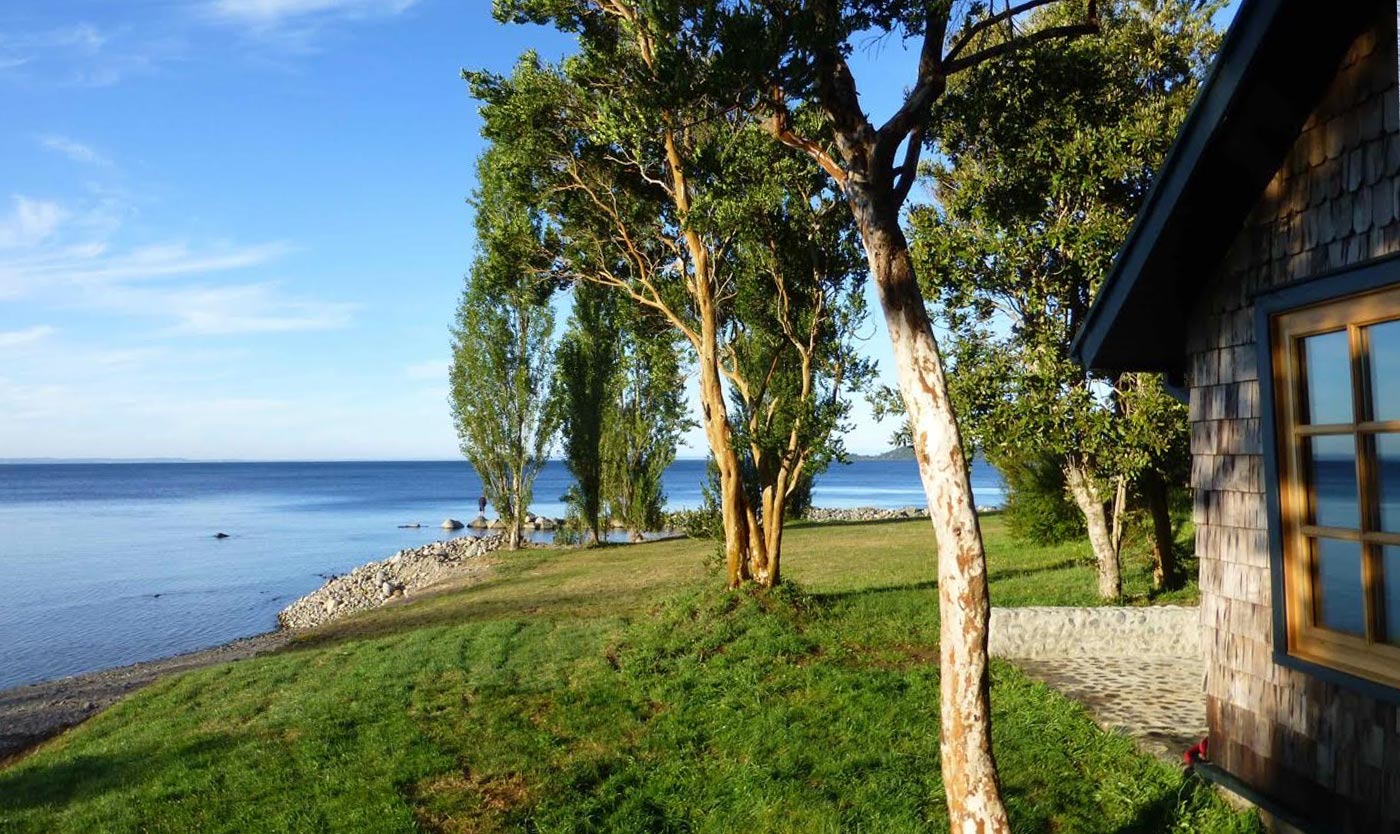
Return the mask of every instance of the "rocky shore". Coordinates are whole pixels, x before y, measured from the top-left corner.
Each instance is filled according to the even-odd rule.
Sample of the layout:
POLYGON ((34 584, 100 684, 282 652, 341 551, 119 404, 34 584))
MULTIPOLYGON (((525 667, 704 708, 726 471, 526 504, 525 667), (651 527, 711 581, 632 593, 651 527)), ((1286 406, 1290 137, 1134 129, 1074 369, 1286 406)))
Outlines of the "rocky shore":
POLYGON ((479 538, 461 537, 400 551, 387 559, 362 565, 341 576, 331 578, 320 588, 295 601, 278 614, 279 627, 290 630, 312 628, 351 613, 377 607, 396 597, 404 596, 467 571, 484 571, 488 565, 482 557, 500 548, 505 542, 500 535, 479 538))
POLYGON ((78 724, 127 695, 157 680, 172 674, 253 657, 279 648, 288 642, 290 635, 286 632, 270 632, 194 652, 0 691, 0 764, 68 727, 78 724))
POLYGON ((858 522, 918 518, 927 516, 926 508, 915 506, 908 506, 897 509, 887 509, 871 507, 843 508, 810 508, 805 516, 807 520, 819 522, 858 522))

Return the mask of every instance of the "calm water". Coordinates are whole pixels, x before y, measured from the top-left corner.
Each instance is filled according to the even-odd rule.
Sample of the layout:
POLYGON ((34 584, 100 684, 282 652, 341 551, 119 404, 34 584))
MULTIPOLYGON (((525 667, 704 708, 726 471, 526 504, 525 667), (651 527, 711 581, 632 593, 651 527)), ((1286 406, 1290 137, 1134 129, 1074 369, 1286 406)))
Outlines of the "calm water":
MULTIPOLYGON (((436 527, 445 517, 474 518, 480 485, 470 466, 459 462, 376 462, 368 463, 207 463, 0 465, 0 688, 190 651, 275 628, 275 612, 322 583, 327 576, 448 535, 436 527), (399 529, 398 524, 421 522, 421 529, 399 529), (214 540, 215 532, 228 532, 230 539, 214 540)), ((923 496, 913 462, 863 461, 833 468, 817 484, 814 504, 825 507, 922 505, 923 496)), ((706 466, 703 461, 678 461, 665 475, 670 508, 696 507, 706 466)), ((537 480, 535 513, 563 516, 559 499, 571 480, 561 463, 550 462, 537 480)), ((974 491, 981 506, 1000 503, 1002 486, 996 471, 981 463, 974 467, 974 491)))

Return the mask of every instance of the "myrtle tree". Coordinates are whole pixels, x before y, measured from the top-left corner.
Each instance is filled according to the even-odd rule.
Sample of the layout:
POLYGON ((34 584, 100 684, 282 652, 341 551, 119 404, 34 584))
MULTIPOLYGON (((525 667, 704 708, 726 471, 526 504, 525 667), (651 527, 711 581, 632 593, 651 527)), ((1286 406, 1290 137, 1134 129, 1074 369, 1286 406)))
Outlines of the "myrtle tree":
POLYGON ((727 308, 725 349, 730 367, 733 436, 743 451, 751 503, 759 507, 773 575, 779 574, 783 519, 790 516, 790 501, 809 502, 812 479, 845 455, 842 437, 849 429, 850 393, 867 388, 875 367, 858 352, 858 335, 866 316, 864 296, 865 268, 850 216, 826 177, 794 154, 773 155, 766 137, 754 130, 744 136, 751 146, 736 145, 744 161, 732 162, 730 186, 744 191, 748 198, 733 203, 742 210, 734 220, 748 231, 735 239, 729 255, 735 270, 734 301, 727 308), (741 172, 754 163, 765 169, 745 178, 741 172), (761 188, 763 182, 782 182, 783 188, 761 188))
MULTIPOLYGON (((1070 344, 1145 197, 1154 171, 1164 157, 1219 41, 1211 20, 1220 0, 1114 0, 1101 5, 1102 35, 1065 44, 1039 44, 958 77, 940 101, 932 134, 944 155, 931 167, 938 201, 912 211, 912 239, 925 293, 947 318, 956 368, 952 389, 966 435, 993 459, 1048 455, 1058 460, 1068 492, 1083 516, 1098 567, 1099 594, 1111 600, 1121 595, 1120 552, 1130 487, 1143 492, 1153 516, 1157 578, 1164 583, 1175 578, 1166 485, 1179 471, 1186 449, 1185 408, 1164 392, 1159 378, 1132 374, 1107 377, 1087 374, 1070 356, 1070 344)), ((1067 24, 1067 10, 1049 6, 1033 16, 1042 28, 1067 24)))
POLYGON ((604 424, 607 417, 619 359, 617 315, 612 295, 593 284, 581 283, 574 287, 571 320, 555 353, 555 390, 558 404, 564 460, 575 481, 564 497, 583 525, 588 544, 597 544, 601 539, 601 515, 603 504, 603 454, 604 424))
POLYGON ((496 167, 496 159, 489 149, 478 162, 479 186, 474 198, 477 250, 460 303, 452 336, 453 357, 449 376, 451 409, 463 452, 481 479, 485 494, 505 524, 508 549, 519 547, 536 475, 545 463, 556 428, 557 412, 550 400, 550 341, 554 317, 539 279, 544 275, 534 258, 541 224, 496 167))
POLYGON ((1095 0, 1028 0, 999 7, 981 2, 890 3, 885 0, 697 0, 682 4, 688 32, 712 41, 710 53, 738 104, 778 142, 804 153, 841 191, 856 223, 881 303, 939 552, 941 766, 953 831, 1007 832, 1009 828, 991 747, 987 654, 988 603, 985 554, 972 495, 968 464, 949 397, 944 365, 901 225, 901 212, 915 182, 930 123, 931 110, 951 79, 1037 43, 1060 42, 1098 31, 1095 0), (905 91, 894 113, 877 125, 857 88, 848 60, 859 43, 884 36, 907 38, 917 43, 918 65, 912 80, 883 75, 878 83, 905 91), (1070 23, 1028 28, 1024 17, 1033 9, 1063 3, 1078 13, 1070 23), (819 133, 799 118, 809 107, 817 110, 819 133))
MULTIPOLYGON (((579 53, 558 66, 548 66, 527 53, 509 77, 467 72, 474 93, 482 102, 483 133, 509 161, 517 177, 549 222, 548 253, 563 279, 606 286, 636 308, 660 316, 689 347, 695 362, 703 429, 719 471, 728 585, 736 587, 748 580, 767 587, 779 580, 773 530, 784 518, 748 500, 741 446, 735 439, 726 387, 762 385, 761 379, 746 378, 730 341, 742 316, 734 313, 739 283, 749 277, 741 249, 773 244, 753 237, 761 231, 747 220, 765 211, 794 213, 802 199, 830 200, 830 182, 799 166, 802 183, 784 181, 792 155, 766 139, 732 103, 712 95, 715 78, 708 46, 663 9, 622 3, 518 1, 497 4, 505 16, 553 22, 579 35, 579 53)), ((848 246, 849 239, 821 240, 822 248, 848 246)), ((831 227, 820 223, 809 227, 815 234, 831 227)), ((832 330, 823 324, 816 331, 824 339, 832 330)))

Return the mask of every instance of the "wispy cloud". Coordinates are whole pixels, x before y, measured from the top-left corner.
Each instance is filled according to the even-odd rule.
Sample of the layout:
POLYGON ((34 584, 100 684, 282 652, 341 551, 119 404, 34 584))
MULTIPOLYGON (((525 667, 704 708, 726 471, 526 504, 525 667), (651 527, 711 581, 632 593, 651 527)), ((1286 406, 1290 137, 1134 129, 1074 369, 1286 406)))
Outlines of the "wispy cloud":
POLYGON ((0 349, 9 348, 30 344, 41 340, 53 333, 54 328, 47 325, 39 325, 24 329, 8 331, 0 331, 0 349))
POLYGON ((69 215, 59 204, 49 201, 34 199, 21 195, 16 195, 12 198, 13 208, 9 215, 0 218, 0 250, 33 247, 50 238, 69 215))
POLYGON ((86 144, 62 135, 46 135, 38 137, 38 141, 41 147, 60 154, 75 162, 104 167, 110 167, 113 162, 108 157, 86 144))
POLYGON ((255 280, 228 280, 225 276, 269 267, 292 250, 288 244, 277 242, 241 246, 231 245, 193 246, 185 242, 153 244, 132 248, 112 247, 105 238, 85 237, 93 229, 108 229, 104 224, 83 222, 59 204, 18 196, 12 214, 0 220, 0 298, 35 298, 52 307, 74 307, 134 317, 172 319, 169 334, 208 335, 325 330, 348 325, 356 305, 292 295, 282 290, 280 284, 261 275, 255 280))
POLYGON ((80 22, 62 27, 31 31, 13 31, 0 33, 0 74, 32 83, 93 87, 109 86, 184 55, 185 49, 183 39, 165 34, 152 35, 149 28, 124 27, 105 29, 91 23, 80 22))
POLYGON ((217 18, 254 25, 264 26, 285 21, 302 20, 318 17, 327 18, 337 17, 350 19, 399 14, 416 4, 417 0, 212 0, 208 6, 209 12, 217 18))
POLYGON ((175 332, 196 335, 219 335, 305 331, 338 329, 349 324, 356 305, 290 297, 282 294, 277 286, 272 284, 241 284, 156 293, 165 310, 179 319, 175 332))

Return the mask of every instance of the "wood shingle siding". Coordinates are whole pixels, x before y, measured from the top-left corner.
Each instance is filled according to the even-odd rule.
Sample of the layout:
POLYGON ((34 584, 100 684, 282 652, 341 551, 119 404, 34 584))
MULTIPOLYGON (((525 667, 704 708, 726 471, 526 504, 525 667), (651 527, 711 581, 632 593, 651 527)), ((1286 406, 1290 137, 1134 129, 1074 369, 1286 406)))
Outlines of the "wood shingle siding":
POLYGON ((1266 493, 1259 352, 1254 297, 1333 271, 1400 253, 1400 91, 1396 90, 1395 9, 1379 6, 1386 12, 1353 44, 1322 101, 1307 122, 1193 310, 1186 342, 1196 546, 1200 561, 1202 643, 1207 667, 1205 682, 1211 760, 1270 795, 1286 798, 1299 810, 1354 831, 1400 831, 1400 710, 1394 705, 1276 663, 1274 606, 1266 493))

